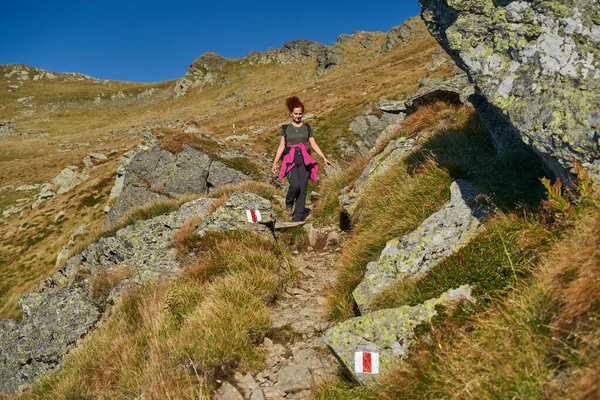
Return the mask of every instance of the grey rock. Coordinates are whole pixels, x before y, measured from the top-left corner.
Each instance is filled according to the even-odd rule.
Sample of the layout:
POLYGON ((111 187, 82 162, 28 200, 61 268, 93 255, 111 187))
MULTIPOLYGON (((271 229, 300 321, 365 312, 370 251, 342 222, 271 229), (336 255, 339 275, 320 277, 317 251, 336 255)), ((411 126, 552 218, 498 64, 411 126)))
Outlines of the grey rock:
POLYGON ((33 185, 22 185, 16 188, 15 191, 28 191, 37 189, 41 187, 41 185, 39 184, 35 184, 33 185))
POLYGON ((338 144, 343 155, 348 158, 351 158, 357 155, 357 151, 353 145, 345 138, 344 137, 340 137, 339 141, 338 139, 338 144))
POLYGON ((261 389, 257 389, 253 391, 250 397, 250 400, 264 400, 265 398, 263 391, 261 389))
POLYGON ((199 235, 203 235, 212 231, 219 231, 238 230, 255 233, 266 237, 273 238, 273 231, 276 218, 269 201, 255 194, 246 192, 235 192, 230 196, 228 200, 213 213, 205 218, 195 233, 199 235), (250 209, 255 209, 258 222, 253 224, 250 209))
POLYGON ((441 48, 435 51, 432 55, 432 60, 431 64, 427 67, 427 71, 431 71, 430 72, 434 71, 444 64, 449 62, 450 60, 445 54, 445 53, 441 48))
POLYGON ((361 137, 367 146, 371 147, 375 145, 380 135, 388 126, 393 125, 401 118, 399 114, 384 112, 380 118, 374 115, 358 115, 351 123, 349 129, 361 137))
POLYGON ((258 383, 254 379, 249 373, 243 374, 236 372, 234 378, 236 385, 240 390, 240 391, 245 398, 250 398, 253 392, 260 390, 258 383))
POLYGON ((412 38, 415 36, 416 25, 420 22, 417 18, 411 18, 402 24, 391 29, 386 36, 384 43, 383 43, 380 51, 384 53, 392 50, 399 45, 405 44, 412 38))
POLYGON ((382 99, 376 105, 378 109, 384 112, 397 114, 402 113, 406 111, 406 106, 404 101, 392 100, 382 99))
POLYGON ((59 195, 67 192, 90 177, 83 172, 79 173, 73 168, 64 168, 59 175, 55 177, 52 181, 54 185, 59 187, 56 193, 59 195))
POLYGON ((84 271, 91 276, 95 276, 102 269, 109 271, 118 267, 132 267, 136 272, 132 280, 141 281, 155 278, 159 276, 169 277, 175 275, 179 272, 179 265, 172 246, 172 235, 184 224, 187 219, 198 216, 203 217, 208 214, 208 210, 214 199, 200 198, 184 204, 176 211, 147 220, 138 222, 118 230, 114 236, 101 238, 90 245, 80 253, 70 258, 65 266, 38 285, 38 291, 65 285, 72 281, 76 273, 84 271))
POLYGON ((113 188, 111 189, 110 198, 111 199, 117 198, 122 192, 125 176, 128 164, 129 164, 137 152, 134 150, 130 150, 123 155, 117 169, 117 176, 113 188))
POLYGON ((0 137, 9 136, 13 134, 14 132, 14 128, 11 123, 10 121, 3 121, 1 122, 0 123, 0 137))
POLYGON ((244 398, 236 388, 228 382, 224 382, 224 383, 215 394, 214 397, 215 400, 243 400, 244 398))
POLYGON ((411 346, 415 340, 414 330, 420 324, 431 321, 438 313, 435 307, 439 305, 452 309, 462 302, 475 302, 471 295, 471 288, 466 285, 442 294, 439 298, 431 299, 417 306, 403 306, 398 308, 382 310, 348 320, 328 330, 325 334, 324 340, 344 368, 361 384, 368 384, 376 380, 383 373, 398 365, 399 362, 407 357, 411 346), (379 374, 359 373, 355 367, 355 352, 374 352, 378 354, 379 374))
POLYGON ((42 293, 35 293, 24 295, 19 302, 24 316, 21 324, 11 320, 0 320, 0 393, 15 391, 23 385, 56 368, 65 354, 96 325, 101 315, 100 309, 89 299, 89 285, 87 281, 70 284, 63 288, 42 293))
POLYGON ((302 390, 311 388, 310 387, 312 379, 310 371, 306 365, 288 365, 278 372, 278 380, 273 389, 289 393, 293 393, 302 390))
POLYGON ((421 107, 432 104, 438 101, 443 101, 454 104, 466 104, 470 105, 468 99, 474 92, 473 85, 469 83, 467 76, 463 74, 457 74, 457 75, 445 81, 438 78, 423 80, 423 83, 417 92, 407 98, 404 102, 407 114, 412 114, 421 107))
POLYGON ((451 200, 443 206, 441 210, 433 214, 422 223, 420 227, 406 235, 390 241, 386 245, 378 260, 368 264, 364 278, 354 291, 353 296, 362 314, 369 309, 369 302, 372 297, 386 288, 409 277, 422 275, 441 261, 468 243, 478 231, 486 215, 486 208, 477 205, 476 200, 477 192, 469 182, 462 180, 457 180, 451 184, 451 200))
POLYGON ((114 206, 109 212, 104 224, 106 230, 132 209, 150 203, 168 200, 185 194, 198 193, 207 193, 211 187, 216 187, 227 184, 238 183, 249 178, 244 174, 228 167, 218 161, 212 159, 207 155, 185 144, 180 154, 174 154, 155 146, 148 152, 141 152, 136 154, 127 165, 123 181, 123 189, 114 206))
POLYGON ((486 126, 498 125, 504 127, 495 132, 494 144, 499 151, 510 149, 519 138, 541 155, 552 172, 564 180, 570 179, 569 172, 575 159, 586 165, 593 180, 600 181, 600 147, 597 138, 600 134, 592 122, 600 104, 600 26, 594 18, 600 11, 600 3, 592 0, 573 0, 567 4, 563 2, 542 3, 521 1, 499 2, 488 0, 477 3, 465 0, 449 2, 438 0, 421 0, 422 17, 431 33, 477 86, 477 92, 483 99, 487 112, 480 115, 486 126))
POLYGON ((315 73, 316 76, 322 76, 327 72, 343 64, 346 59, 343 48, 338 43, 334 43, 332 46, 322 49, 319 53, 317 57, 317 65, 315 73))

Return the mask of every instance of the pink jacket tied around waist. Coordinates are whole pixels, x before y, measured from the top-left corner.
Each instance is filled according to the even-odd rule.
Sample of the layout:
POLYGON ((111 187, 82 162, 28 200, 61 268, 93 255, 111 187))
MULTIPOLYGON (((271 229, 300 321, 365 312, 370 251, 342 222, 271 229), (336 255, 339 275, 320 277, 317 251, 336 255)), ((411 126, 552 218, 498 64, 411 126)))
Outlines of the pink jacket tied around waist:
POLYGON ((284 176, 295 166, 294 157, 296 148, 301 150, 303 159, 305 166, 310 167, 310 177, 309 177, 312 181, 317 182, 318 163, 312 158, 308 152, 308 146, 302 143, 301 143, 290 146, 290 151, 283 157, 282 164, 280 169, 279 178, 280 182, 283 181, 284 176))

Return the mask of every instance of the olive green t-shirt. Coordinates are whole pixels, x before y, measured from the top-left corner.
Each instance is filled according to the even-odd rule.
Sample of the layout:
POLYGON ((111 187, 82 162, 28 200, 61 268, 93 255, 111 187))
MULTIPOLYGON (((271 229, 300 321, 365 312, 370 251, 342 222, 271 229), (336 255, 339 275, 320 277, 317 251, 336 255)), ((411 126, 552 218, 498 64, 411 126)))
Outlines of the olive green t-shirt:
POLYGON ((308 145, 308 141, 311 136, 312 138, 312 129, 308 129, 308 124, 304 123, 300 127, 296 127, 291 124, 285 125, 282 127, 282 131, 281 136, 284 136, 286 141, 286 146, 290 146, 301 143, 308 145))

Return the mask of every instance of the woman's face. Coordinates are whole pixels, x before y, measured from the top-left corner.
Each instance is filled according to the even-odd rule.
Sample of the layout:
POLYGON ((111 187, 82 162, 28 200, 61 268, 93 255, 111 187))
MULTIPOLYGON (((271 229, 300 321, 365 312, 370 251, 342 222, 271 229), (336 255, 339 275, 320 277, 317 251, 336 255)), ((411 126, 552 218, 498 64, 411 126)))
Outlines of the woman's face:
POLYGON ((292 112, 290 114, 292 119, 294 123, 300 123, 303 115, 303 111, 302 107, 296 107, 298 108, 294 108, 292 112))

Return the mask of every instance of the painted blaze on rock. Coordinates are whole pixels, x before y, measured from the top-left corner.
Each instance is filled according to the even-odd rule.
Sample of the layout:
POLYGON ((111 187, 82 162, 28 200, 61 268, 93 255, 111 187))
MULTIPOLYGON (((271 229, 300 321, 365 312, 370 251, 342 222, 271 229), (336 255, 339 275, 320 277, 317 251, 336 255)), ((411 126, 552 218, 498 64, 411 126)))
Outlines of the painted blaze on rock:
POLYGON ((574 160, 580 160, 596 181, 600 179, 600 3, 596 0, 581 0, 532 2, 518 1, 506 2, 458 0, 419 0, 423 9, 422 16, 429 30, 461 67, 466 70, 483 95, 517 131, 524 141, 537 151, 558 176, 567 177, 564 169, 569 170, 574 160))
POLYGON ((203 235, 211 231, 220 231, 239 230, 256 233, 273 239, 273 232, 276 217, 272 209, 270 201, 253 193, 245 192, 236 192, 231 195, 227 201, 210 215, 204 218, 203 222, 196 231, 196 234, 203 235))
POLYGON ((466 285, 442 294, 439 298, 434 298, 416 306, 403 306, 398 308, 382 310, 348 320, 328 330, 325 334, 324 340, 338 360, 352 375, 359 383, 366 384, 376 379, 380 373, 384 373, 408 356, 410 346, 414 343, 415 339, 414 329, 419 325, 430 321, 439 314, 435 306, 442 306, 452 309, 462 302, 475 302, 471 295, 471 288, 466 285), (370 366, 365 364, 364 353, 371 353, 370 366), (357 353, 361 353, 362 363, 357 362, 357 353), (365 371, 364 367, 369 367, 369 371, 365 371))

